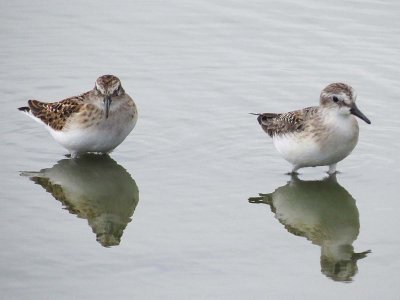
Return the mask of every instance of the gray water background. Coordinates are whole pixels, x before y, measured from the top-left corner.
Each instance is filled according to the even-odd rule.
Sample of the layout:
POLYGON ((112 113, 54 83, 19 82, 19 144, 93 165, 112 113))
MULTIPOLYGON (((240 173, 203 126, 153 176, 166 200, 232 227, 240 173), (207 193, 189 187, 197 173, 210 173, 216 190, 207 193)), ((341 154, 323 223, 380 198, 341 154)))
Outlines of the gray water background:
MULTIPOLYGON (((398 184, 399 173, 400 1, 222 1, 39 1, 17 0, 0 2, 0 66, 1 135, 0 288, 3 299, 258 299, 399 299, 400 252, 398 184), (249 112, 283 112, 317 104, 320 90, 330 82, 346 81, 358 91, 358 107, 373 121, 370 126, 360 120, 360 141, 352 155, 338 165, 339 173, 331 195, 340 195, 347 202, 344 206, 321 194, 322 211, 313 210, 316 204, 304 203, 304 214, 281 204, 278 196, 282 190, 283 202, 304 198, 314 202, 315 191, 325 191, 321 182, 316 188, 300 185, 305 191, 286 192, 290 165, 281 158, 249 112), (104 74, 117 74, 128 93, 135 99, 139 109, 139 120, 135 129, 104 163, 82 172, 63 159, 65 152, 42 127, 16 110, 30 99, 55 101, 92 89, 96 77, 104 74), (360 259, 345 281, 335 280, 322 267, 320 242, 329 240, 341 222, 334 223, 335 214, 348 216, 347 228, 348 246, 358 253, 372 250, 365 258, 360 259), (106 227, 117 224, 120 237, 108 242, 115 246, 105 247, 96 239, 98 222, 106 227), (38 171, 43 169, 59 180, 57 187, 42 179, 42 185, 20 175, 21 171, 38 171), (108 182, 120 201, 114 206, 93 195, 108 182), (276 203, 250 204, 247 198, 276 191, 276 203), (111 221, 105 225, 96 219, 97 214, 111 221), (115 177, 102 177, 110 168, 115 171, 115 177), (125 186, 128 192, 117 194, 125 186)), ((326 167, 301 170, 300 180, 323 180, 326 167)))

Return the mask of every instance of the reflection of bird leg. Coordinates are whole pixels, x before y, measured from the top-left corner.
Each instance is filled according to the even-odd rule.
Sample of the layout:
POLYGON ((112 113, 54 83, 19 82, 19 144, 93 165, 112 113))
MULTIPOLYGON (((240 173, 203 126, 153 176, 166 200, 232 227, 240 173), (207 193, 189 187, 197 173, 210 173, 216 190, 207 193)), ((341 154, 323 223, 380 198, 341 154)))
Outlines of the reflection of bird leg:
POLYGON ((353 253, 352 258, 353 260, 357 261, 357 260, 365 258, 370 252, 371 254, 371 250, 369 250, 359 253, 353 253))
POLYGON ((292 177, 295 176, 297 177, 299 174, 298 172, 293 170, 293 171, 286 173, 284 174, 287 175, 288 175, 292 177))
POLYGON ((324 181, 334 183, 332 184, 337 184, 337 180, 336 175, 340 172, 336 171, 335 173, 331 174, 328 175, 328 176, 324 178, 324 181))
POLYGON ((271 194, 265 194, 259 193, 259 197, 251 197, 248 199, 249 203, 253 203, 258 204, 262 203, 266 204, 271 205, 272 199, 272 198, 271 194))
POLYGON ((292 172, 294 173, 290 173, 291 179, 291 181, 301 181, 298 176, 300 174, 296 172, 292 172))

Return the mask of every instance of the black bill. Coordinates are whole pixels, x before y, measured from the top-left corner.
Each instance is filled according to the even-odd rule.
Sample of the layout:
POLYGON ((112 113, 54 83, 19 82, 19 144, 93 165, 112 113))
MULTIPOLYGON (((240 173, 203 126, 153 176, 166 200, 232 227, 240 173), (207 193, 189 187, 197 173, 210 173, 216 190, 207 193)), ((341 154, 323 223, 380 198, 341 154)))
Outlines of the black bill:
POLYGON ((363 120, 368 124, 371 124, 371 122, 358 108, 354 102, 353 105, 350 110, 351 114, 352 114, 358 117, 363 120))
POLYGON ((105 113, 107 119, 109 115, 110 106, 112 101, 110 96, 105 96, 104 101, 105 109, 105 113))

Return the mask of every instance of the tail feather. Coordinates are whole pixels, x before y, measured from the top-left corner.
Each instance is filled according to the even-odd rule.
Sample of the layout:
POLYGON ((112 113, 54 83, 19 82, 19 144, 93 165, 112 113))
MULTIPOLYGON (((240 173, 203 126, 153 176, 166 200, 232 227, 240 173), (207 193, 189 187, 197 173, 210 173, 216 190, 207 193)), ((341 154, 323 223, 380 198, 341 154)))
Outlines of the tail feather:
POLYGON ((28 107, 20 107, 17 109, 23 112, 29 112, 30 110, 30 108, 28 107))
POLYGON ((34 120, 39 123, 47 125, 40 119, 40 118, 35 115, 35 112, 34 107, 31 106, 31 100, 29 100, 28 103, 29 106, 19 107, 18 110, 25 114, 34 120))
POLYGON ((41 111, 42 111, 47 103, 44 103, 37 100, 28 100, 28 106, 18 108, 20 111, 30 113, 36 116, 41 111))
POLYGON ((262 120, 263 116, 260 114, 259 116, 258 114, 257 120, 260 125, 262 125, 262 120))
POLYGON ((258 116, 257 119, 258 122, 261 126, 262 122, 261 124, 262 114, 258 113, 248 113, 252 115, 258 116))
POLYGON ((249 114, 258 116, 257 119, 258 123, 261 125, 267 125, 267 123, 268 119, 272 119, 278 116, 280 114, 272 113, 249 113, 249 114))

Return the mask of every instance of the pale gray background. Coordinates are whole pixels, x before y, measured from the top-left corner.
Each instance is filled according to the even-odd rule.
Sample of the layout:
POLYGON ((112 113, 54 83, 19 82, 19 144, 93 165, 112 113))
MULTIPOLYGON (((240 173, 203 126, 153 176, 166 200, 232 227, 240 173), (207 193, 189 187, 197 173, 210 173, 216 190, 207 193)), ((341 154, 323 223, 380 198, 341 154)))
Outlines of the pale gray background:
MULTIPOLYGON (((295 1, 231 1, 217 0, 195 1, 42 1, 17 0, 0 2, 0 66, 1 135, 0 288, 3 299, 205 299, 378 299, 399 299, 400 254, 398 181, 399 175, 400 1, 336 1, 331 4, 317 0, 295 1), (275 219, 268 206, 249 204, 247 198, 261 192, 268 193, 286 184, 290 167, 276 152, 271 142, 248 112, 281 112, 317 104, 320 91, 327 83, 344 80, 358 91, 358 106, 373 121, 371 126, 360 121, 360 142, 352 155, 338 166, 338 182, 355 198, 360 217, 360 233, 353 245, 356 251, 373 250, 369 256, 358 262, 359 271, 350 283, 335 282, 320 273, 320 248, 304 238, 292 235, 275 219), (98 243, 87 221, 71 214, 42 187, 19 175, 19 171, 36 171, 54 166, 66 153, 41 126, 17 111, 28 99, 59 100, 91 89, 97 76, 109 73, 119 76, 126 91, 136 100, 140 115, 135 130, 111 156, 132 175, 140 191, 140 201, 118 247, 105 248, 98 243)), ((325 167, 303 171, 303 178, 324 178, 325 167)))

